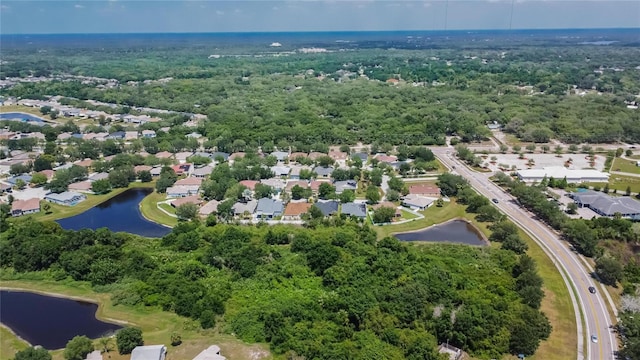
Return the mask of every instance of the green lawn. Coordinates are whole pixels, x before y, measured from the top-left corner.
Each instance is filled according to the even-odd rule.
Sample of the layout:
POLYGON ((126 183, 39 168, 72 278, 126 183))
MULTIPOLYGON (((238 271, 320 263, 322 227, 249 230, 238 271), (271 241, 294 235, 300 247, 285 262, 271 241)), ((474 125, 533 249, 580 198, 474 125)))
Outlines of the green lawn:
POLYGON ((624 159, 619 158, 615 158, 612 165, 611 170, 612 171, 617 171, 635 174, 640 174, 640 167, 636 166, 636 162, 624 159))
MULTIPOLYGON (((631 192, 636 193, 640 193, 640 177, 636 177, 614 174, 609 177, 609 186, 610 190, 616 189, 619 194, 624 194, 628 186, 631 188, 631 192)), ((602 189, 606 183, 587 183, 588 186, 598 186, 602 189)))
MULTIPOLYGON (((158 193, 154 191, 143 199, 140 204, 140 209, 142 214, 146 219, 165 225, 173 227, 178 223, 177 218, 172 217, 168 215, 162 211, 158 208, 157 203, 166 199, 166 195, 158 193)), ((174 214, 175 210, 170 205, 166 205, 171 208, 174 214)))
POLYGON ((169 204, 163 203, 157 205, 164 210, 171 214, 174 214, 175 216, 176 211, 174 207, 169 204))
MULTIPOLYGON (((272 359, 267 346, 262 344, 246 344, 232 336, 218 333, 217 329, 202 330, 196 322, 169 312, 162 311, 158 308, 118 306, 113 306, 109 293, 97 293, 92 290, 89 283, 70 281, 66 284, 44 280, 2 280, 2 286, 6 287, 53 293, 82 298, 98 303, 99 307, 95 317, 102 319, 109 319, 125 321, 142 329, 145 344, 165 344, 169 348, 166 360, 173 360, 192 359, 200 352, 213 344, 220 346, 222 354, 229 359, 272 359), (170 338, 173 331, 181 335, 183 343, 176 347, 170 346, 170 338), (265 357, 256 357, 255 354, 265 354, 265 357)), ((21 343, 15 336, 5 329, 0 330, 2 349, 0 353, 1 359, 11 359, 15 350, 21 348, 21 343)), ((105 359, 118 360, 128 360, 130 355, 119 355, 116 350, 103 355, 105 359)), ((63 360, 63 352, 60 350, 53 352, 53 360, 63 360)))
POLYGON ((401 210, 401 215, 402 213, 401 219, 404 220, 408 220, 417 218, 418 216, 410 212, 403 210, 401 210))
POLYGON ((15 353, 28 347, 28 344, 18 338, 9 330, 3 326, 0 326, 0 359, 13 359, 15 353))

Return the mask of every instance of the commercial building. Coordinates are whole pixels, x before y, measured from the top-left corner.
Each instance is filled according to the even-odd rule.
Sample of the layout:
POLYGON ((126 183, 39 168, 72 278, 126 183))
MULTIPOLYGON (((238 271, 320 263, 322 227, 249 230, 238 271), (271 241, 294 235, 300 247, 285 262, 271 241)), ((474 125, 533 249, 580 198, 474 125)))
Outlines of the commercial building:
POLYGON ((570 195, 579 207, 587 207, 602 216, 612 217, 618 212, 623 218, 636 218, 640 217, 640 203, 630 197, 614 197, 603 193, 590 190, 580 192, 570 195))

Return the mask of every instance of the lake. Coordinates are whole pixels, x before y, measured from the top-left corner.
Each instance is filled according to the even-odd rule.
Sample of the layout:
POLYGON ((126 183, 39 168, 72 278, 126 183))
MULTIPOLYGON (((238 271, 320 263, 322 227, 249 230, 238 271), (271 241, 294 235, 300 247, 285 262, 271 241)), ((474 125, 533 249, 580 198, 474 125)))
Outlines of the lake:
POLYGON ((476 227, 464 220, 454 220, 420 230, 395 234, 394 237, 401 241, 418 241, 435 242, 454 243, 479 246, 484 246, 488 245, 487 241, 476 227))
POLYGON ((111 334, 123 326, 99 321, 95 316, 98 306, 92 303, 26 292, 2 290, 0 294, 0 321, 21 338, 33 345, 39 345, 49 350, 64 348, 69 340, 78 335, 84 335, 93 339, 102 337, 111 334))
POLYGON ((161 237, 169 233, 171 229, 146 219, 142 215, 139 208, 139 204, 144 197, 154 191, 149 188, 136 188, 128 190, 80 214, 71 217, 58 220, 56 221, 65 229, 74 230, 87 229, 96 229, 105 227, 115 232, 126 232, 147 237, 161 237))
POLYGON ((46 120, 37 116, 31 114, 18 112, 9 112, 7 113, 0 113, 0 120, 11 120, 26 121, 31 122, 44 123, 46 120))

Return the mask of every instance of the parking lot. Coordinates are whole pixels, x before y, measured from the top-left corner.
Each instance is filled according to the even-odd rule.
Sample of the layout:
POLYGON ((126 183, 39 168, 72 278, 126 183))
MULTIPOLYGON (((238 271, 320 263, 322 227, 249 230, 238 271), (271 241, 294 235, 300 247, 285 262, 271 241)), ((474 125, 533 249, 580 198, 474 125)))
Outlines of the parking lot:
MULTIPOLYGON (((489 168, 493 171, 498 171, 501 164, 505 165, 510 169, 514 164, 518 170, 529 169, 528 165, 529 159, 533 159, 534 165, 530 167, 540 169, 545 167, 560 166, 564 166, 566 161, 572 159, 569 169, 582 169, 591 168, 586 154, 564 154, 560 157, 554 154, 524 154, 525 159, 520 159, 518 154, 490 154, 483 162, 489 163, 489 168), (492 165, 491 158, 495 156, 497 159, 492 165)), ((595 164, 593 168, 600 171, 604 170, 605 156, 600 155, 596 155, 595 164)))
MULTIPOLYGON (((561 209, 565 210, 568 204, 574 201, 568 196, 568 192, 564 190, 558 189, 553 189, 549 188, 549 192, 552 192, 559 195, 558 201, 559 201, 561 205, 561 209)), ((578 218, 589 219, 600 216, 592 210, 588 208, 582 208, 578 207, 577 214, 566 214, 571 218, 578 218)))

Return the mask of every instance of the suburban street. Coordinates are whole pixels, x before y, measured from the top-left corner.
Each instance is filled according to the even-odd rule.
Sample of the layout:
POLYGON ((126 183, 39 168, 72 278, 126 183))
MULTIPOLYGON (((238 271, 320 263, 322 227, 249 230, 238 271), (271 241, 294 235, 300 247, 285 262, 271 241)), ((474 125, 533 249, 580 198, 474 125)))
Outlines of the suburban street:
POLYGON ((553 261, 563 277, 571 295, 576 317, 578 342, 578 359, 615 359, 618 347, 616 335, 613 330, 616 320, 611 317, 607 304, 616 312, 615 308, 606 290, 591 274, 593 270, 587 264, 578 254, 571 250, 568 244, 560 239, 557 233, 535 218, 533 214, 517 205, 513 197, 489 180, 491 173, 484 173, 472 171, 455 157, 453 148, 433 148, 432 150, 438 159, 455 173, 467 179, 472 187, 480 193, 490 199, 498 199, 499 203, 494 204, 512 220, 531 235, 553 261), (597 290, 595 294, 591 294, 587 288, 594 286, 597 290), (597 336, 597 343, 591 340, 592 335, 597 336), (581 318, 580 312, 584 313, 584 322, 581 318))

